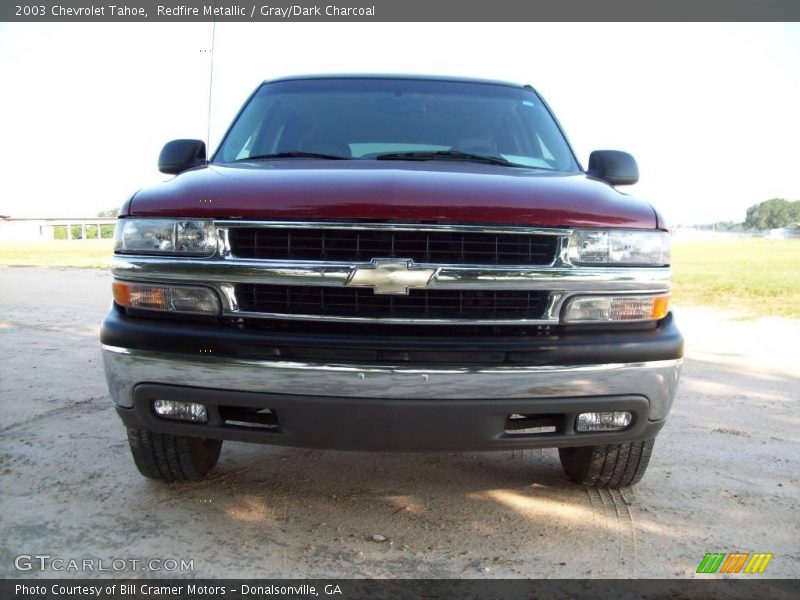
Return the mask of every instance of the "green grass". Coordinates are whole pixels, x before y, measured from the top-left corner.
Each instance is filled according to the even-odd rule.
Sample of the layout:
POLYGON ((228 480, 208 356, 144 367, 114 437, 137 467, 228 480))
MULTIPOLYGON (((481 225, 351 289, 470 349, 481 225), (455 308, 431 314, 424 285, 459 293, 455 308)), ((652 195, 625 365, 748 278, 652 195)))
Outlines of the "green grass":
POLYGON ((674 241, 672 251, 673 275, 673 303, 680 305, 713 305, 739 312, 748 317, 763 316, 779 316, 800 318, 800 240, 735 239, 731 240, 696 241, 674 241))
POLYGON ((113 250, 113 240, 105 239, 103 240, 84 240, 37 242, 0 242, 0 266, 26 266, 59 267, 108 268, 113 250))

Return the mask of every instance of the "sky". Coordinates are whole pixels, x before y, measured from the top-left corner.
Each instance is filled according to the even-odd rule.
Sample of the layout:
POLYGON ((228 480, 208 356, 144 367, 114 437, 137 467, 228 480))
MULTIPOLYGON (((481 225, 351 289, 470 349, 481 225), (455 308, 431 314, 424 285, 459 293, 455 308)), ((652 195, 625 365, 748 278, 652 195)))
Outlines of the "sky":
POLYGON ((162 144, 176 138, 206 138, 213 150, 248 94, 264 79, 304 73, 373 72, 474 76, 532 84, 551 105, 584 167, 593 149, 617 149, 632 152, 640 166, 640 183, 621 189, 654 203, 672 225, 744 220, 747 207, 773 197, 800 198, 800 23, 781 24, 317 23, 222 23, 215 25, 212 81, 212 23, 99 23, 94 24, 0 23, 0 214, 21 217, 82 217, 119 206, 138 189, 166 178, 155 166, 162 144))

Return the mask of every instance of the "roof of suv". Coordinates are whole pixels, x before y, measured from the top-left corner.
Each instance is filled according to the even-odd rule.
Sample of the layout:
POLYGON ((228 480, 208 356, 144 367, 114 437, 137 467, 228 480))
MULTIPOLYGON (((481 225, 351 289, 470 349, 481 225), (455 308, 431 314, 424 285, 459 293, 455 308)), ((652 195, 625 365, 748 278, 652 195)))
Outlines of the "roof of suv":
POLYGON ((331 79, 384 79, 407 80, 448 81, 452 82, 471 83, 494 85, 519 88, 531 88, 531 86, 522 84, 497 80, 464 77, 410 74, 386 74, 354 73, 352 74, 312 74, 288 76, 266 80, 264 83, 269 83, 285 81, 304 80, 331 79))

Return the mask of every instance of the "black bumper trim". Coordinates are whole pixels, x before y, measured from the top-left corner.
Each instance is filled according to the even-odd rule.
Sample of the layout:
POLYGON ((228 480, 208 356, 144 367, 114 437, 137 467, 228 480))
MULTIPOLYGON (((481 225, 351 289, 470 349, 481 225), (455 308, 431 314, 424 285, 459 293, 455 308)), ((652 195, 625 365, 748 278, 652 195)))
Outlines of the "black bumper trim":
POLYGON ((280 445, 348 450, 395 451, 471 451, 545 447, 585 446, 630 442, 655 437, 665 421, 648 421, 649 403, 645 397, 633 395, 573 398, 452 400, 346 398, 259 393, 140 383, 134 390, 134 408, 116 408, 126 426, 177 435, 280 445), (624 410, 634 413, 634 420, 629 429, 620 432, 598 433, 577 433, 573 428, 578 412, 624 410), (207 425, 162 419, 154 414, 151 406, 154 398, 199 402, 207 406, 209 417, 207 425), (271 430, 258 430, 226 424, 220 413, 219 406, 271 408, 277 416, 278 428, 271 430), (561 421, 555 433, 515 435, 506 432, 506 420, 510 414, 553 416, 561 421))
POLYGON ((578 365, 656 361, 677 359, 683 357, 683 339, 670 314, 653 329, 637 331, 628 330, 579 332, 545 336, 510 336, 488 330, 484 336, 449 336, 435 326, 429 326, 430 335, 374 335, 369 325, 354 325, 345 333, 327 333, 323 334, 240 329, 215 323, 186 323, 127 316, 115 308, 108 315, 102 324, 101 337, 102 343, 109 346, 166 353, 195 355, 202 354, 225 358, 294 360, 312 362, 349 361, 364 364, 408 363, 426 365, 440 364, 523 365, 578 365))

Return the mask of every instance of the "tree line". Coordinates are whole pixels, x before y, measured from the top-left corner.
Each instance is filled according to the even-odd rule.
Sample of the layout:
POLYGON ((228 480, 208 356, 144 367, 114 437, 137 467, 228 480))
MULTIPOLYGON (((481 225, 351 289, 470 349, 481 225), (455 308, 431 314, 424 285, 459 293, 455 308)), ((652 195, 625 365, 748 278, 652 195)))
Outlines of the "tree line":
POLYGON ((748 208, 744 225, 748 229, 755 229, 760 230, 781 228, 793 223, 800 223, 800 200, 796 201, 790 201, 783 199, 776 198, 755 205, 748 208))
POLYGON ((782 228, 794 223, 800 223, 800 200, 790 201, 780 198, 775 198, 753 205, 747 209, 745 221, 741 222, 729 221, 697 226, 701 229, 711 229, 719 231, 759 231, 782 228))

